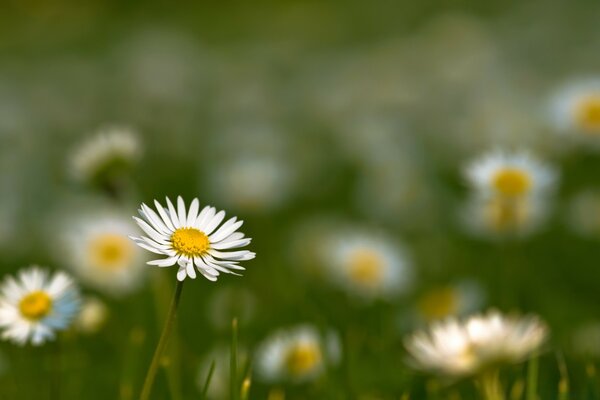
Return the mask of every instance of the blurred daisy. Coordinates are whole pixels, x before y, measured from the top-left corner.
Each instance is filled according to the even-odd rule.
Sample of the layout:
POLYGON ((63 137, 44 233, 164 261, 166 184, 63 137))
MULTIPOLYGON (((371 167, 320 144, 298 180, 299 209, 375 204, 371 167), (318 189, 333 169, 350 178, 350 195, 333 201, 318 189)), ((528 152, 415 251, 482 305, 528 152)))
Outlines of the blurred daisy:
POLYGON ((78 291, 72 279, 66 274, 62 272, 57 272, 50 276, 48 271, 34 266, 19 272, 16 278, 10 276, 6 277, 0 288, 0 328, 3 338, 22 345, 29 341, 34 345, 39 345, 55 337, 55 332, 66 329, 79 311, 80 303, 78 291))
POLYGON ((468 165, 464 172, 470 184, 477 194, 487 197, 498 197, 511 199, 520 198, 546 193, 552 188, 556 180, 556 174, 551 167, 540 162, 529 154, 524 152, 514 153, 497 151, 483 155, 468 165))
POLYGON ((293 183, 293 174, 289 165, 276 157, 270 156, 246 156, 224 164, 209 176, 216 196, 223 202, 236 209, 254 212, 274 209, 282 205, 289 196, 293 183))
MULTIPOLYGON (((207 393, 207 399, 224 399, 229 396, 230 386, 230 351, 228 347, 217 347, 204 356, 201 362, 196 375, 196 385, 199 390, 203 390, 212 363, 214 362, 214 370, 207 393)), ((237 356, 238 376, 243 376, 245 367, 248 361, 248 352, 243 348, 238 348, 237 356)))
POLYGON ((84 300, 82 304, 81 309, 75 320, 75 325, 82 333, 91 334, 98 332, 106 322, 109 312, 108 308, 104 302, 95 297, 89 297, 84 300))
POLYGON ((442 319, 453 316, 459 316, 471 313, 477 310, 482 306, 485 297, 483 290, 479 284, 475 281, 465 280, 457 283, 448 285, 435 287, 431 288, 422 294, 417 300, 417 313, 421 320, 429 321, 442 319))
POLYGON ((551 118, 553 123, 559 131, 567 133, 580 134, 580 137, 591 138, 600 134, 600 78, 594 78, 590 79, 584 79, 571 83, 560 89, 557 92, 551 100, 550 108, 551 118))
POLYGON ((114 183, 113 181, 119 178, 123 171, 133 166, 141 158, 141 144, 135 133, 128 128, 115 126, 101 129, 91 137, 79 145, 73 153, 70 162, 71 171, 75 179, 85 182, 99 184, 114 183))
POLYGON ((530 357, 543 343, 547 335, 547 329, 544 323, 534 316, 520 317, 503 315, 495 311, 491 311, 485 314, 473 316, 463 321, 459 321, 453 318, 448 319, 442 322, 433 323, 427 332, 419 332, 407 338, 405 345, 412 358, 412 362, 417 368, 449 376, 455 377, 474 374, 496 364, 520 362, 530 357))
POLYGON ((543 222, 548 213, 548 205, 541 199, 536 197, 516 198, 512 199, 500 197, 485 198, 473 197, 468 201, 466 205, 462 210, 462 218, 466 227, 474 234, 479 235, 488 235, 495 237, 506 235, 526 235, 536 230, 543 222))
POLYGON ((350 293, 368 299, 392 297, 407 290, 412 281, 412 270, 408 259, 401 247, 390 238, 373 232, 356 230, 352 231, 343 229, 332 234, 326 246, 323 246, 323 258, 330 280, 350 293))
POLYGON ((573 231, 583 236, 593 236, 600 237, 600 190, 596 189, 588 189, 575 195, 570 202, 567 215, 567 222, 573 231))
POLYGON ((153 253, 167 256, 166 258, 149 261, 148 264, 163 267, 167 267, 178 264, 177 280, 182 281, 187 277, 196 278, 196 269, 205 277, 212 281, 216 281, 221 272, 226 273, 236 274, 235 270, 245 270, 239 265, 240 261, 253 259, 256 254, 247 250, 226 251, 246 246, 251 242, 251 238, 245 238, 243 233, 237 231, 244 221, 239 221, 234 217, 221 224, 225 217, 225 211, 217 212, 214 207, 206 206, 199 212, 199 202, 197 198, 192 201, 187 211, 182 197, 177 197, 177 210, 167 197, 167 209, 155 200, 155 204, 158 214, 143 203, 138 211, 143 219, 134 217, 139 226, 149 236, 131 237, 139 246, 153 253))
POLYGON ((295 383, 310 381, 315 379, 323 373, 327 365, 338 363, 340 356, 340 345, 337 337, 333 332, 323 336, 314 326, 303 325, 290 329, 277 331, 266 339, 258 348, 256 356, 256 367, 258 376, 266 382, 276 382, 288 380, 295 383))
POLYGON ((129 293, 139 287, 143 279, 146 269, 142 252, 127 236, 136 232, 136 226, 126 218, 114 213, 109 212, 81 216, 77 219, 71 220, 64 230, 63 238, 65 261, 72 271, 85 283, 97 289, 113 295, 120 295, 129 293))

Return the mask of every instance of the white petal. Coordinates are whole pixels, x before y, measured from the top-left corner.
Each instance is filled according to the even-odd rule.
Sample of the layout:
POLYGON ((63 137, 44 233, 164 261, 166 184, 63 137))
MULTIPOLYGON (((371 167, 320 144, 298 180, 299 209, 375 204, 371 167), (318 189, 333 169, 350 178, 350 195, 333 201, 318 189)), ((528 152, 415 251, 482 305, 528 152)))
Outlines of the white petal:
POLYGON ((176 229, 182 227, 182 223, 180 222, 175 209, 173 205, 168 197, 166 197, 167 205, 169 213, 169 215, 176 229))
POLYGON ((143 203, 142 202, 141 208, 141 212, 142 210, 144 216, 148 222, 152 223, 155 228, 161 233, 167 235, 173 232, 164 224, 164 223, 159 215, 143 203))
POLYGON ((144 231, 147 234, 153 239, 157 242, 161 244, 168 244, 168 242, 165 237, 165 236, 160 234, 144 221, 141 219, 137 217, 133 217, 138 224, 144 231))
POLYGON ((217 226, 221 223, 225 216, 225 212, 223 211, 219 211, 206 225, 202 230, 207 236, 211 234, 217 226))
POLYGON ((196 220, 198 217, 199 202, 197 198, 194 198, 191 203, 190 206, 188 213, 187 220, 187 226, 191 227, 195 225, 196 220))
POLYGON ((207 251, 213 256, 222 259, 228 260, 243 261, 252 259, 255 257, 255 253, 245 250, 241 251, 229 252, 222 252, 215 250, 211 250, 207 251))
POLYGON ((179 281, 181 281, 185 280, 186 276, 187 276, 186 267, 180 267, 177 273, 177 280, 179 281))
POLYGON ((234 217, 221 226, 216 232, 209 237, 211 243, 217 242, 222 240, 235 231, 243 224, 243 221, 236 221, 236 217, 234 217))
POLYGON ((199 219, 200 220, 196 223, 196 227, 203 232, 205 228, 215 215, 217 210, 213 207, 209 207, 206 213, 201 220, 199 219))
POLYGON ((228 249, 243 247, 247 245, 251 242, 251 238, 247 238, 245 239, 230 241, 224 241, 214 244, 211 245, 211 248, 219 250, 223 250, 228 249))
POLYGON ((185 204, 181 196, 178 196, 177 201, 177 205, 178 217, 180 222, 182 226, 186 226, 187 222, 187 215, 186 211, 185 204))
POLYGON ((165 210, 159 202, 155 200, 155 205, 157 210, 166 226, 170 229, 169 230, 173 231, 176 229, 175 228, 171 220, 171 219, 165 210))
POLYGON ((172 266, 178 261, 179 257, 180 256, 173 256, 175 257, 170 257, 163 259, 148 261, 147 264, 151 265, 155 265, 161 267, 168 267, 172 266))

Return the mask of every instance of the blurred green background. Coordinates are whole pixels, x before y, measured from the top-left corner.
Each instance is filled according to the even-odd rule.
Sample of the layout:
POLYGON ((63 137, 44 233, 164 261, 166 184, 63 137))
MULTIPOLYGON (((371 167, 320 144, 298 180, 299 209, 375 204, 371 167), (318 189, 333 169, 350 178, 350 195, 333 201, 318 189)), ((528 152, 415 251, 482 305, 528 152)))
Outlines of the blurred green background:
MULTIPOLYGON (((240 317, 240 343, 250 354, 273 330, 305 323, 336 331, 341 340, 341 361, 313 382, 269 384, 253 377, 250 398, 263 399, 284 393, 287 399, 397 399, 405 393, 414 398, 475 398, 471 386, 463 381, 432 388, 428 377, 407 367, 402 337, 423 325, 418 308, 428 290, 468 281, 476 286, 481 298, 475 311, 491 307, 539 314, 551 328, 551 341, 541 359, 540 399, 555 399, 558 381, 557 353, 565 355, 573 399, 600 399, 600 386, 594 370, 600 351, 598 331, 585 337, 589 343, 582 355, 578 329, 599 323, 598 250, 600 235, 600 201, 587 206, 584 218, 594 225, 582 235, 572 204, 578 193, 599 188, 600 158, 595 145, 567 145, 568 137, 555 133, 544 111, 554 91, 570 80, 600 74, 600 3, 592 1, 481 2, 477 1, 315 1, 195 3, 186 6, 153 2, 4 1, 0 15, 0 237, 3 276, 33 263, 63 269, 56 243, 64 216, 95 207, 113 207, 135 216, 139 203, 181 195, 189 202, 194 197, 245 220, 242 231, 254 239, 249 249, 258 253, 242 277, 223 276, 215 284, 202 279, 186 282, 169 366, 172 376, 160 372, 153 398, 199 399, 198 372, 206 356, 218 346, 228 346, 230 318, 240 317), (469 194, 461 171, 470 160, 495 147, 527 148, 559 171, 560 181, 545 223, 529 235, 491 237, 466 230, 459 213, 469 194), (396 298, 365 301, 319 277, 320 262, 312 258, 321 221, 334 221, 381 232, 399 243, 409 256, 414 278, 408 290, 396 298), (130 126, 138 135, 144 155, 119 184, 120 196, 107 196, 103 189, 72 180, 69 159, 79 144, 98 129, 114 123, 130 126), (240 160, 260 160, 256 170, 249 170, 240 160)), ((4 367, 0 380, 0 399, 135 399, 153 351, 175 278, 175 270, 148 267, 148 276, 137 292, 115 299, 82 284, 82 292, 95 295, 107 303, 110 317, 100 331, 90 336, 68 331, 60 341, 37 349, 0 343, 4 367)), ((509 368, 506 379, 511 384, 523 378, 523 365, 509 368)))

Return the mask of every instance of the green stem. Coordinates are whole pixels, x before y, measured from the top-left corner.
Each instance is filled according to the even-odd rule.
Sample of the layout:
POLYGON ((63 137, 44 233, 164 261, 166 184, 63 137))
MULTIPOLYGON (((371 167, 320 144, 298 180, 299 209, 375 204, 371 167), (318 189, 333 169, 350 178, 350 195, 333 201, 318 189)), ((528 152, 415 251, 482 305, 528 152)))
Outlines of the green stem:
POLYGON ((231 387, 230 398, 232 400, 237 400, 239 393, 239 388, 237 384, 237 347, 238 325, 237 320, 235 317, 232 321, 232 339, 231 343, 230 366, 230 389, 231 387))
POLYGON ((479 385, 482 395, 485 400, 505 400, 497 369, 492 371, 484 372, 481 376, 479 380, 479 385))
POLYGON ((169 335, 172 329, 173 324, 175 320, 176 313, 181 295, 184 281, 178 281, 175 290, 163 329, 162 333, 156 348, 149 368, 146 376, 140 397, 140 400, 148 400, 150 396, 151 391, 154 381, 161 359, 162 354, 168 342, 169 335))
POLYGON ((527 383, 526 400, 537 400, 537 394, 538 372, 539 368, 538 361, 538 357, 534 356, 529 362, 528 366, 527 379, 527 383))

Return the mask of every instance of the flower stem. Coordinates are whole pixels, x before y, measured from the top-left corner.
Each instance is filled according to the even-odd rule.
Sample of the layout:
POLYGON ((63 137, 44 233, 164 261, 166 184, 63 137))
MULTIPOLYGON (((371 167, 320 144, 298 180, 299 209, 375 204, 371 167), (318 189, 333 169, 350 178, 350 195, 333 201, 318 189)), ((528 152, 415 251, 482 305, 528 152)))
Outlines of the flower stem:
POLYGON ((489 371, 482 374, 479 381, 481 392, 484 400, 504 400, 505 398, 497 371, 489 371))
POLYGON ((168 342, 169 335, 172 329, 183 286, 184 281, 178 281, 175 290, 163 329, 162 333, 156 348, 141 391, 140 400, 148 400, 150 396, 151 391, 154 381, 161 359, 162 354, 168 342))
POLYGON ((239 388, 237 382, 237 352, 238 330, 238 323, 236 317, 232 321, 232 331, 230 361, 230 400, 238 400, 239 388))

